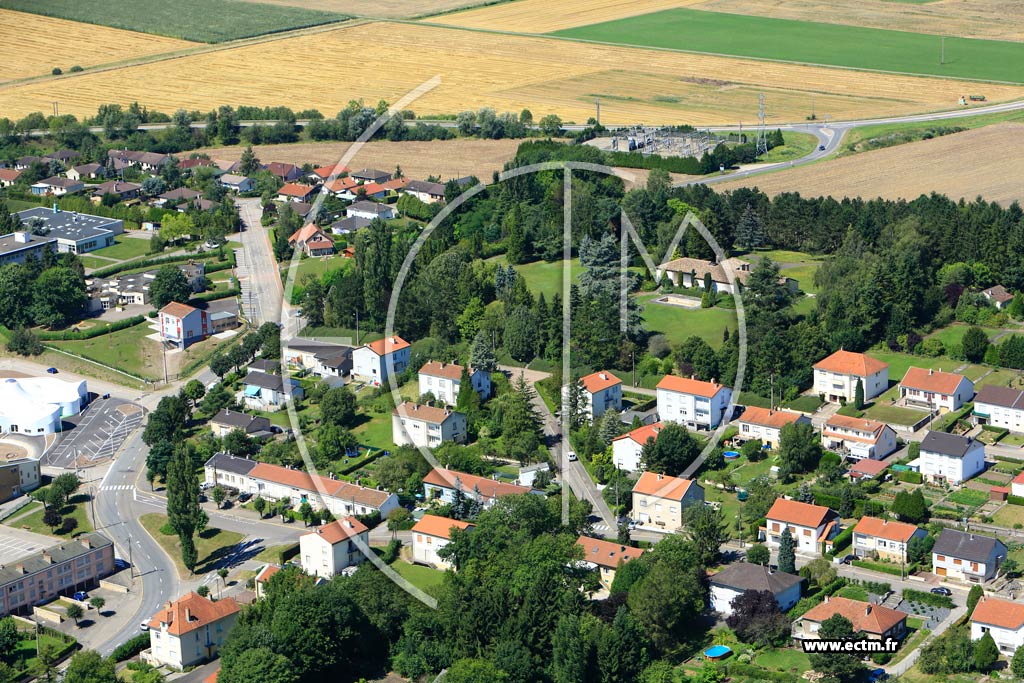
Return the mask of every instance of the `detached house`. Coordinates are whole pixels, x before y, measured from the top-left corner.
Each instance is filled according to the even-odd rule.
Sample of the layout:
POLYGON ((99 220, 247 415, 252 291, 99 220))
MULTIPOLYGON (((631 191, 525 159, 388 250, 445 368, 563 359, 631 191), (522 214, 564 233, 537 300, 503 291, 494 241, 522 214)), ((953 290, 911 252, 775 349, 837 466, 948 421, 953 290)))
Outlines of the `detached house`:
POLYGON ((1014 296, 1001 285, 997 285, 982 291, 982 295, 992 303, 998 310, 1002 310, 1007 307, 1013 300, 1014 296))
POLYGON ((397 213, 392 206, 365 200, 361 200, 353 203, 346 208, 346 217, 353 218, 353 217, 371 220, 378 218, 385 220, 393 219, 397 217, 397 213))
POLYGON ((351 172, 350 177, 362 183, 383 183, 392 179, 393 175, 385 171, 374 169, 364 169, 357 171, 351 172))
POLYGON ((86 187, 82 182, 68 178, 54 176, 43 180, 32 185, 30 189, 33 195, 46 195, 61 196, 81 191, 86 187))
POLYGON ((438 408, 407 401, 396 407, 392 414, 393 441, 397 446, 410 445, 420 447, 436 447, 445 442, 461 443, 466 439, 467 427, 465 414, 443 408, 438 408))
POLYGON ((154 666, 167 666, 180 670, 213 659, 233 628, 240 610, 239 604, 232 598, 223 598, 215 602, 191 592, 176 601, 170 601, 147 622, 150 641, 150 649, 142 653, 142 659, 154 666))
POLYGON ((658 274, 663 274, 676 286, 704 288, 706 276, 710 275, 712 284, 716 292, 731 294, 737 294, 736 288, 729 276, 730 270, 737 285, 745 285, 751 273, 751 264, 738 258, 728 258, 720 263, 694 258, 678 258, 666 263, 658 269, 658 274))
POLYGON ((317 191, 317 187, 296 183, 287 183, 278 190, 277 201, 302 202, 310 202, 317 191))
POLYGON ((172 301, 158 312, 160 334, 162 339, 177 346, 182 349, 186 348, 192 344, 207 338, 212 332, 212 327, 206 311, 184 304, 172 301))
POLYGON ((598 571, 601 585, 606 589, 610 589, 618 568, 624 564, 639 557, 643 554, 643 550, 613 542, 581 535, 575 543, 583 549, 583 556, 582 561, 587 567, 598 571))
POLYGON ((909 405, 922 407, 943 413, 959 409, 974 396, 974 386, 972 381, 960 374, 910 367, 899 386, 900 397, 909 405))
POLYGON ((732 602, 746 591, 768 591, 773 595, 781 611, 786 611, 795 605, 801 597, 803 582, 801 577, 784 572, 772 571, 769 567, 745 562, 738 562, 727 566, 710 579, 710 608, 726 617, 733 613, 732 602))
POLYGON ((344 518, 322 526, 311 532, 302 535, 299 540, 301 564, 306 573, 329 580, 349 567, 354 567, 363 562, 366 558, 359 544, 364 548, 368 547, 368 528, 352 516, 344 518))
POLYGON ((985 454, 984 443, 975 439, 936 431, 929 431, 920 444, 920 471, 925 480, 931 483, 945 482, 954 485, 958 485, 984 471, 984 460, 985 454))
POLYGON ((927 532, 914 525, 891 520, 872 517, 863 517, 854 528, 852 540, 852 551, 859 557, 866 557, 874 553, 881 559, 897 562, 907 562, 907 546, 912 538, 925 538, 927 532))
POLYGON ((932 550, 933 573, 939 576, 977 583, 986 581, 995 577, 999 566, 1007 557, 1008 549, 1002 542, 995 538, 967 533, 944 527, 932 550))
POLYGON ((855 401, 857 382, 861 383, 863 391, 863 399, 867 401, 883 393, 888 387, 888 364, 861 353, 850 352, 841 349, 814 365, 814 388, 817 393, 823 396, 826 401, 834 403, 855 401))
POLYGON ((400 374, 408 367, 411 353, 411 344, 398 336, 391 336, 367 344, 354 350, 352 355, 353 359, 353 374, 356 379, 367 382, 374 386, 382 386, 387 380, 391 373, 400 374))
POLYGON ((840 518, 836 512, 827 507, 782 498, 778 498, 766 516, 766 525, 763 529, 766 545, 773 549, 778 549, 784 530, 788 528, 794 542, 794 547, 797 552, 818 556, 822 553, 822 545, 831 546, 832 539, 840 532, 840 518))
POLYGON ((793 634, 796 639, 817 639, 821 624, 836 614, 842 615, 852 623, 854 633, 863 633, 866 638, 874 640, 882 640, 887 638, 902 639, 906 632, 906 622, 908 615, 901 611, 870 603, 837 596, 826 596, 824 602, 815 606, 794 623, 793 634))
POLYGON ((0 168, 0 187, 10 187, 19 179, 23 171, 9 168, 0 168))
POLYGON ((218 183, 227 190, 241 193, 245 193, 253 191, 255 187, 255 183, 252 179, 242 175, 231 174, 225 173, 218 179, 218 183))
MULTIPOLYGON (((429 361, 421 367, 418 374, 419 396, 429 393, 433 394, 437 399, 448 405, 455 405, 461 390, 461 382, 463 366, 457 364, 434 361, 429 361)), ((490 396, 491 388, 490 373, 481 369, 469 368, 470 383, 483 400, 490 396)))
POLYGON ((407 183, 403 189, 402 192, 413 196, 425 203, 434 203, 443 202, 445 198, 445 186, 440 183, 426 181, 412 180, 407 183))
POLYGON ((224 408, 211 418, 209 423, 214 436, 223 437, 234 431, 238 430, 251 437, 268 436, 272 434, 270 420, 264 417, 250 415, 241 411, 224 408))
POLYGON ((291 235, 288 239, 289 244, 303 252, 308 256, 328 256, 334 254, 334 242, 318 227, 312 223, 308 223, 291 235))
POLYGON ((970 617, 971 633, 971 640, 980 640, 986 632, 991 635, 1001 653, 1010 657, 1024 644, 1024 604, 990 596, 982 596, 970 617))
POLYGON ((93 179, 105 177, 106 173, 105 167, 97 163, 88 163, 71 167, 65 174, 70 179, 74 180, 93 179))
POLYGON ((325 181, 333 176, 337 177, 346 175, 351 170, 347 166, 340 164, 318 167, 313 170, 307 177, 313 180, 320 181, 325 181))
POLYGON ((270 374, 258 371, 249 371, 242 381, 244 386, 242 397, 245 407, 257 410, 275 411, 281 408, 288 400, 291 395, 300 398, 305 394, 298 380, 290 377, 286 378, 276 374, 270 374))
POLYGON ((521 486, 445 468, 435 468, 423 478, 424 486, 424 497, 427 501, 436 500, 451 504, 455 499, 455 491, 461 491, 467 498, 480 501, 485 508, 490 507, 500 496, 531 494, 542 495, 544 493, 525 486, 521 486))
POLYGON ((658 414, 661 421, 681 423, 692 429, 716 429, 724 417, 732 399, 732 390, 714 381, 708 382, 667 374, 659 383, 656 388, 658 414))
POLYGON ((289 183, 301 177, 303 173, 301 168, 291 163, 271 162, 264 167, 268 172, 283 182, 289 183))
POLYGON ((632 499, 633 507, 629 517, 640 524, 651 523, 665 531, 673 532, 682 527, 684 508, 694 504, 704 504, 704 489, 695 481, 647 471, 642 474, 632 489, 632 499))
POLYGON ((985 385, 979 390, 975 398, 973 412, 974 423, 983 425, 987 424, 1004 428, 1016 433, 1024 433, 1024 391, 991 385, 985 385))
POLYGON ((736 438, 743 441, 758 439, 772 448, 778 448, 783 427, 789 424, 810 424, 810 419, 800 413, 788 411, 768 409, 752 406, 744 407, 743 415, 735 420, 738 431, 736 438))
POLYGON ((895 451, 897 447, 895 431, 884 423, 873 420, 833 414, 823 426, 821 436, 822 446, 826 449, 856 460, 866 459, 880 460, 895 451))
POLYGON ((644 425, 627 433, 613 438, 612 442, 613 460, 616 468, 633 472, 641 469, 641 453, 644 446, 649 439, 655 441, 664 424, 660 422, 656 422, 649 425, 644 425))
POLYGON ((583 377, 579 380, 583 390, 584 404, 583 411, 591 422, 600 417, 608 410, 622 411, 622 382, 619 378, 607 371, 599 371, 583 377))
POLYGON ((475 528, 472 523, 429 514, 425 514, 411 529, 413 562, 430 566, 441 569, 450 568, 451 563, 441 558, 438 553, 443 548, 450 542, 453 529, 465 530, 475 528))

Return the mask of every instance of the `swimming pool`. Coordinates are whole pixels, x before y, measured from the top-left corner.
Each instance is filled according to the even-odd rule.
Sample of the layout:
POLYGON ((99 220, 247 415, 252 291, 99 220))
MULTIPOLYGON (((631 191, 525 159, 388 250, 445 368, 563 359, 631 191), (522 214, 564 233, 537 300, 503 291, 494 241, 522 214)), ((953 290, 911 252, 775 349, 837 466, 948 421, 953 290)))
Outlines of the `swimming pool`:
POLYGON ((727 656, 732 652, 730 647, 722 645, 715 645, 704 651, 704 654, 707 658, 716 660, 721 659, 727 656))
POLYGON ((731 450, 723 452, 724 459, 732 460, 736 459, 740 457, 740 453, 738 451, 731 450))

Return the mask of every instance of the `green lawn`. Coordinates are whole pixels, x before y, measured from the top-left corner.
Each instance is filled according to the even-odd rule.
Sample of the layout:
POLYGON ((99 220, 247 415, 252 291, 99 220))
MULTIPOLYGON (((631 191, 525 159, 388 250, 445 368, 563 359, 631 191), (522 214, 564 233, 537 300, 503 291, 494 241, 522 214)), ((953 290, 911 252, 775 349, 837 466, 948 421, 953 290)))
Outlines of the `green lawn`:
POLYGON ((14 517, 10 525, 19 528, 24 528, 35 533, 66 538, 73 537, 93 531, 86 509, 89 499, 88 494, 80 493, 72 496, 68 504, 59 512, 65 520, 74 519, 74 525, 68 527, 65 532, 61 526, 53 530, 43 522, 44 509, 41 505, 35 512, 25 516, 14 517))
POLYGON ((153 333, 147 322, 138 325, 87 340, 51 342, 53 346, 96 361, 105 365, 154 380, 163 379, 163 368, 160 347, 157 342, 144 338, 153 333))
POLYGON ((9 663, 15 672, 30 672, 36 664, 36 654, 39 646, 50 645, 58 653, 62 653, 74 646, 74 642, 66 643, 62 640, 47 634, 35 634, 28 630, 18 642, 10 656, 9 663))
POLYGON ((930 369, 952 372, 964 363, 943 357, 935 358, 930 358, 897 352, 879 351, 869 351, 867 355, 889 364, 888 374, 890 381, 900 381, 911 366, 930 369))
POLYGON ((786 131, 783 135, 785 145, 773 148, 757 159, 759 163, 772 163, 783 162, 802 158, 815 149, 818 143, 816 136, 811 134, 786 131))
POLYGON ((432 588, 439 586, 443 580, 445 573, 446 572, 421 565, 416 565, 408 563, 402 560, 397 560, 390 565, 397 573, 415 586, 426 592, 430 593, 432 588))
POLYGON ((800 650, 787 648, 778 648, 765 651, 757 656, 753 663, 759 666, 780 671, 789 671, 802 673, 811 670, 809 657, 800 650))
POLYGON ((940 36, 873 28, 684 9, 670 9, 638 16, 558 31, 553 35, 569 38, 651 47, 820 64, 852 68, 1021 83, 1024 79, 1024 54, 1016 42, 945 37, 945 64, 939 64, 940 36))
POLYGON ((983 504, 988 501, 989 497, 985 491, 980 491, 973 489, 964 488, 949 495, 946 500, 957 504, 971 506, 978 506, 983 504))
POLYGON ((352 430, 361 445, 368 446, 379 449, 390 450, 394 448, 392 425, 392 417, 390 413, 384 414, 375 414, 352 430))
MULTIPOLYGON (((214 528, 207 528, 203 533, 196 536, 195 541, 198 559, 195 574, 201 574, 212 569, 214 564, 229 555, 237 544, 244 538, 243 534, 214 528)), ((158 542, 175 563, 180 576, 185 577, 190 574, 181 561, 181 546, 177 535, 165 535, 160 532, 161 527, 167 523, 167 516, 160 513, 148 513, 140 516, 139 520, 151 537, 158 542)))
POLYGON ((869 418, 884 422, 905 425, 913 424, 927 415, 925 411, 916 410, 905 408, 885 405, 875 404, 865 410, 864 413, 869 418))
POLYGON ((840 596, 845 598, 867 602, 869 598, 867 591, 863 587, 856 585, 849 585, 842 588, 837 594, 840 596))
POLYGON ((281 552, 297 546, 297 544, 286 544, 267 547, 256 555, 253 559, 259 562, 271 563, 275 564, 279 562, 281 552))
POLYGON ((659 294, 644 294, 636 297, 641 309, 641 313, 645 327, 651 334, 660 333, 665 334, 670 344, 675 345, 694 335, 701 337, 711 346, 717 349, 721 344, 724 330, 728 328, 731 332, 737 328, 737 319, 735 310, 730 309, 712 308, 703 309, 699 308, 691 309, 652 302, 659 294))
POLYGON ((815 395, 806 395, 785 403, 784 407, 803 412, 812 413, 816 411, 823 403, 821 399, 815 395))
MULTIPOLYGON (((954 323, 927 336, 928 339, 937 339, 941 341, 947 350, 954 345, 960 344, 964 335, 971 325, 959 323, 954 323)), ((996 328, 982 328, 991 339, 995 335, 1001 331, 996 328)))
MULTIPOLYGON (((318 257, 301 259, 296 270, 295 282, 297 286, 307 275, 311 275, 317 278, 321 278, 327 271, 344 268, 353 261, 337 256, 326 258, 318 257)), ((282 279, 287 278, 288 272, 287 266, 289 262, 285 262, 282 272, 282 279)))
POLYGON ((121 235, 116 238, 116 243, 112 246, 90 252, 90 254, 100 257, 105 257, 123 261, 139 258, 147 255, 149 251, 150 241, 146 239, 128 237, 121 235))
POLYGON ((1015 528, 1015 524, 1024 526, 1024 506, 1006 504, 993 517, 993 522, 1001 526, 1009 528, 1015 528))
POLYGON ((1020 375, 1020 371, 1009 369, 995 369, 977 382, 977 388, 988 385, 1006 387, 1011 385, 1020 375))
POLYGON ((116 264, 111 261, 93 257, 87 254, 79 256, 79 259, 82 263, 84 268, 93 270, 105 268, 116 264))
POLYGON ((844 138, 843 150, 839 155, 846 155, 911 142, 935 135, 938 128, 972 129, 1006 121, 1024 121, 1024 113, 1018 112, 990 114, 959 118, 949 121, 883 124, 860 127, 850 130, 844 138))
MULTIPOLYGON (((530 263, 515 265, 515 271, 524 278, 530 291, 537 295, 543 293, 549 304, 553 295, 563 291, 563 274, 562 261, 547 262, 542 260, 530 263)), ((571 261, 570 269, 572 280, 575 283, 583 269, 577 257, 571 261)), ((502 265, 508 265, 503 255, 488 260, 488 262, 496 262, 502 265)))
POLYGON ((1020 447, 1024 446, 1024 436, 1011 433, 1006 435, 1000 440, 1000 444, 1006 446, 1011 446, 1020 447))

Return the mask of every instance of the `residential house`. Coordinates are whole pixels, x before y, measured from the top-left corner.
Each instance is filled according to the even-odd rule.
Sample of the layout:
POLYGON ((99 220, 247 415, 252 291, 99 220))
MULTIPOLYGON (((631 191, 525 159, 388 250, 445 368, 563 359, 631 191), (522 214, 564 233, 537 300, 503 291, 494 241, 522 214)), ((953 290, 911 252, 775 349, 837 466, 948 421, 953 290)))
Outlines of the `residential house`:
POLYGON ((1008 292, 1001 284, 996 286, 986 289, 981 292, 983 296, 991 302, 997 309, 1002 310, 1010 305, 1013 299, 1014 295, 1008 292))
POLYGON ((848 473, 851 482, 876 478, 884 472, 888 468, 888 464, 882 461, 868 458, 864 458, 855 461, 849 468, 848 473))
POLYGON ((53 176, 32 185, 30 189, 32 194, 37 196, 46 195, 61 196, 81 191, 85 188, 85 185, 79 181, 57 176, 53 176))
POLYGON ((840 349, 814 365, 814 388, 826 401, 834 403, 847 402, 854 402, 856 394, 856 386, 859 381, 862 386, 864 401, 868 401, 884 392, 888 387, 888 364, 861 353, 850 352, 840 349))
POLYGON ((801 577, 784 572, 774 571, 769 567, 745 562, 736 562, 728 565, 722 570, 710 577, 710 608, 726 617, 733 613, 733 601, 747 591, 768 591, 773 595, 781 611, 787 611, 800 600, 804 582, 801 577))
POLYGON ((108 159, 112 164, 114 169, 119 171, 129 167, 136 167, 146 172, 157 172, 165 166, 175 163, 174 157, 160 153, 113 149, 108 151, 108 159))
POLYGON ((624 564, 641 556, 644 552, 641 548, 636 548, 610 541, 581 535, 575 543, 583 549, 582 563, 588 568, 597 570, 600 583, 604 589, 610 589, 618 569, 624 564))
POLYGON ((9 187, 16 183, 23 171, 9 168, 0 168, 0 187, 9 187))
POLYGON ((837 614, 841 615, 851 622, 854 633, 861 633, 869 640, 882 640, 890 638, 900 641, 906 634, 906 622, 908 615, 901 611, 862 601, 836 596, 826 596, 824 601, 812 608, 793 624, 793 637, 799 640, 808 639, 818 639, 818 632, 823 622, 837 614))
POLYGON ((351 234, 370 225, 372 221, 369 219, 357 216, 344 218, 334 222, 329 226, 331 233, 337 235, 342 235, 351 234))
POLYGON ((255 190, 255 183, 251 178, 241 175, 226 173, 219 178, 218 183, 227 190, 242 193, 247 193, 255 190))
POLYGON ((788 528, 794 542, 794 549, 798 552, 815 556, 819 556, 823 551, 822 546, 830 547, 833 539, 840 532, 840 518, 836 512, 827 507, 782 498, 778 498, 766 516, 766 525, 763 529, 766 545, 773 549, 778 549, 782 533, 788 528))
POLYGON ((97 202, 102 201, 103 197, 110 195, 117 197, 118 201, 124 201, 137 198, 141 190, 141 185, 137 183, 127 182, 119 180, 111 180, 91 187, 92 193, 92 201, 97 202))
POLYGON ((175 208, 180 214, 192 210, 209 213, 215 212, 221 205, 220 203, 203 198, 199 198, 177 205, 175 208))
POLYGON ((682 527, 685 508, 694 504, 704 504, 704 489, 695 481, 647 471, 642 473, 632 490, 632 510, 629 517, 640 524, 652 524, 662 531, 673 532, 682 527))
POLYGON ((355 187, 352 191, 357 198, 381 200, 388 196, 391 193, 388 187, 379 183, 371 182, 355 187))
POLYGON ((860 519, 854 528, 852 539, 852 551, 859 557, 873 557, 897 563, 906 563, 909 542, 914 538, 924 539, 927 535, 927 531, 912 524, 866 516, 860 519))
MULTIPOLYGON (((447 405, 456 405, 461 387, 461 382, 463 366, 453 363, 430 361, 422 366, 418 373, 419 395, 431 394, 437 399, 447 405)), ((470 383, 483 401, 490 396, 491 388, 491 382, 490 373, 481 369, 469 368, 470 383)))
POLYGON ((397 193, 401 193, 409 182, 409 181, 404 178, 392 178, 392 179, 379 184, 387 190, 389 194, 397 193))
POLYGON ((607 410, 622 411, 622 382, 619 378, 608 371, 604 370, 581 377, 579 381, 582 386, 582 394, 584 402, 583 411, 588 420, 592 422, 603 415, 607 410))
POLYGON ((656 422, 651 424, 641 426, 629 432, 613 438, 612 443, 612 449, 613 461, 616 468, 632 472, 639 471, 642 465, 641 460, 641 451, 648 440, 656 440, 663 426, 663 422, 656 422))
POLYGON ((708 382, 667 374, 656 387, 658 414, 661 421, 681 423, 692 429, 715 429, 726 416, 732 397, 731 389, 714 381, 708 382))
POLYGON ((0 503, 9 501, 38 488, 41 482, 40 460, 27 457, 0 461, 0 503))
POLYGON ((411 352, 411 344, 398 336, 391 336, 364 345, 353 350, 353 376, 358 380, 367 382, 374 386, 382 386, 387 380, 391 373, 398 375, 404 372, 409 363, 411 352))
POLYGON ((179 187, 159 195, 156 204, 160 206, 176 206, 183 202, 188 202, 202 198, 202 193, 196 190, 185 187, 179 187))
POLYGON ((984 443, 971 437, 967 437, 936 431, 928 431, 920 446, 920 471, 925 480, 931 483, 947 483, 953 485, 959 485, 983 471, 985 454, 984 443))
POLYGON ((367 527, 353 516, 346 517, 319 527, 313 531, 302 535, 299 540, 301 565, 305 573, 328 580, 350 567, 356 567, 366 559, 363 549, 368 549, 369 543, 367 527))
POLYGON ((423 564, 440 569, 451 568, 451 563, 441 558, 438 553, 443 548, 450 542, 452 529, 467 530, 476 526, 468 522, 429 514, 425 514, 411 529, 412 543, 412 558, 414 563, 423 564))
POLYGON ((158 312, 159 330, 162 340, 183 349, 210 336, 212 330, 207 311, 177 302, 171 302, 158 312))
POLYGON ((66 166, 75 160, 81 158, 81 154, 77 151, 66 149, 63 149, 48 153, 43 156, 43 160, 56 161, 62 165, 66 166))
POLYGON ((375 169, 363 169, 349 173, 350 177, 362 183, 382 183, 391 180, 393 176, 391 173, 375 169))
POLYGON ((289 366, 304 369, 315 375, 322 377, 344 377, 352 372, 352 348, 344 345, 297 338, 292 338, 282 348, 282 357, 289 366))
POLYGON ((327 191, 335 197, 349 201, 356 200, 356 188, 360 187, 357 181, 349 177, 345 177, 327 181, 323 184, 327 191))
POLYGON ((278 190, 278 194, 276 198, 278 201, 301 202, 307 202, 311 201, 319 189, 314 186, 297 183, 287 183, 278 190))
POLYGON ((294 164, 278 162, 271 162, 265 165, 265 169, 272 175, 276 177, 281 181, 285 183, 290 183, 303 176, 302 169, 294 164))
POLYGON ((304 219, 308 222, 313 222, 319 214, 319 212, 313 212, 313 203, 303 202, 289 202, 290 206, 298 216, 304 219))
POLYGON ((328 256, 334 254, 334 243, 319 227, 312 223, 308 223, 291 235, 288 239, 289 244, 303 252, 308 256, 328 256))
POLYGON ((436 500, 449 504, 454 502, 456 491, 461 491, 466 498, 478 501, 487 509, 501 496, 530 494, 543 495, 543 492, 524 486, 508 483, 494 479, 443 468, 436 467, 423 478, 424 486, 424 498, 428 501, 436 500))
POLYGON ((319 182, 323 182, 332 177, 346 176, 350 170, 347 166, 340 164, 335 165, 325 166, 315 168, 308 176, 312 180, 319 182))
POLYGON ((1024 497, 1024 471, 1017 474, 1011 482, 1010 491, 1011 495, 1020 497, 1024 497))
POLYGON ((869 419, 833 414, 823 425, 821 436, 822 446, 826 449, 853 459, 872 459, 881 460, 897 449, 897 437, 895 431, 885 423, 869 419))
POLYGON ((910 367, 899 385, 899 396, 909 406, 923 407, 941 413, 958 410, 974 397, 974 383, 963 375, 914 367, 910 367))
POLYGON ((94 179, 106 177, 106 170, 103 165, 96 163, 88 163, 71 167, 65 174, 69 179, 80 181, 86 179, 94 179))
POLYGON ((219 175, 223 173, 214 161, 210 159, 198 157, 191 157, 193 158, 183 159, 178 161, 178 169, 187 175, 191 175, 198 168, 203 167, 212 168, 215 175, 219 175))
POLYGON ((62 211, 58 208, 37 207, 18 212, 17 216, 27 228, 39 235, 55 239, 57 243, 57 251, 61 253, 85 253, 113 245, 116 240, 116 236, 124 232, 123 223, 120 219, 110 218, 75 212, 62 211))
POLYGON ((6 560, 0 567, 0 618, 9 614, 30 615, 33 606, 47 603, 60 596, 95 587, 100 579, 114 572, 114 550, 112 541, 99 533, 88 532, 71 539, 67 539, 31 554, 6 560))
POLYGON ((986 581, 995 577, 999 567, 1008 555, 1008 548, 997 538, 959 531, 947 527, 942 530, 932 550, 933 573, 941 577, 952 578, 977 583, 986 581))
POLYGON ((758 439, 773 449, 778 448, 781 437, 782 428, 789 424, 810 424, 810 419, 801 413, 782 410, 761 408, 754 406, 746 406, 741 416, 735 420, 738 431, 736 439, 743 441, 758 439))
POLYGON ((282 569, 279 565, 271 564, 267 564, 260 569, 254 578, 254 589, 257 599, 262 599, 266 597, 266 586, 272 577, 282 569))
POLYGON ((42 157, 32 155, 28 155, 19 158, 15 161, 14 168, 17 170, 26 170, 34 163, 38 162, 44 164, 44 166, 49 166, 42 157))
POLYGON ((744 286, 752 273, 751 264, 738 258, 728 258, 720 263, 694 258, 677 258, 657 268, 658 275, 667 277, 675 286, 704 288, 706 279, 709 275, 716 292, 729 294, 737 294, 737 286, 744 286))
POLYGON ((445 200, 445 185, 441 183, 426 181, 412 180, 407 183, 403 189, 402 193, 411 195, 423 202, 428 204, 442 202, 445 200))
POLYGON ((225 437, 230 433, 237 430, 251 437, 268 436, 272 434, 272 426, 270 420, 264 417, 251 415, 240 411, 224 408, 212 417, 209 422, 213 435, 217 437, 225 437))
POLYGON ((971 640, 980 640, 986 632, 990 634, 1000 652, 1010 658, 1024 643, 1024 604, 984 594, 977 603, 970 617, 971 640))
POLYGON ((396 407, 392 414, 392 424, 393 440, 396 445, 410 445, 420 447, 436 447, 445 442, 463 443, 467 435, 467 424, 465 414, 443 408, 438 408, 407 401, 396 407))
POLYGON ((992 385, 987 385, 980 388, 975 398, 973 412, 973 421, 978 424, 1004 428, 1014 433, 1024 433, 1024 391, 1017 389, 992 385))
POLYGON ((150 649, 142 653, 142 659, 155 667, 165 666, 181 670, 213 659, 234 626, 241 608, 234 598, 228 597, 215 601, 201 596, 192 591, 176 601, 168 601, 148 622, 150 649))
POLYGON ((283 501, 293 508, 298 507, 303 502, 308 502, 316 509, 326 509, 336 516, 379 514, 383 518, 400 504, 395 494, 321 476, 314 476, 302 471, 231 455, 225 452, 218 452, 205 463, 205 482, 212 486, 219 485, 232 488, 273 501, 283 501))
POLYGON ((304 391, 298 380, 290 377, 286 379, 280 375, 254 371, 248 373, 242 380, 244 387, 242 395, 245 406, 252 409, 268 411, 276 411, 286 404, 290 397, 302 398, 304 391))
POLYGON ((381 204, 365 200, 361 200, 353 203, 346 208, 346 217, 358 217, 370 220, 377 218, 388 220, 396 218, 397 214, 395 210, 391 205, 381 204))

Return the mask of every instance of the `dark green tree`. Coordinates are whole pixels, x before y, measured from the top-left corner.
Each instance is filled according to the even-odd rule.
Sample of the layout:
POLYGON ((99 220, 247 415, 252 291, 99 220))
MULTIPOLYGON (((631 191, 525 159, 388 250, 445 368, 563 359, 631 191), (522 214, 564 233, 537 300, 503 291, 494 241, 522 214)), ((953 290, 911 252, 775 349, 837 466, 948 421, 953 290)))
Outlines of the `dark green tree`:
POLYGON ((161 309, 171 302, 186 303, 191 297, 193 292, 184 273, 178 266, 169 264, 160 267, 150 285, 150 298, 154 308, 161 309))
POLYGON ((195 568, 197 558, 194 537, 200 524, 199 489, 195 466, 188 447, 177 447, 168 464, 166 485, 167 495, 167 510, 168 522, 177 534, 182 546, 182 561, 191 572, 195 568))
POLYGON ((779 446, 780 478, 787 482, 793 474, 811 472, 816 468, 822 456, 823 451, 819 437, 815 434, 813 426, 809 423, 790 423, 781 428, 779 446))
POLYGON ((774 595, 769 591, 759 591, 747 590, 733 600, 731 606, 732 612, 726 620, 727 625, 734 630, 741 641, 760 647, 766 647, 784 643, 790 633, 790 622, 781 611, 774 595))
MULTIPOLYGON (((822 673, 827 680, 839 683, 854 683, 862 674, 864 667, 856 655, 844 653, 830 653, 826 654, 810 654, 811 664, 815 671, 822 673)), ((822 622, 819 632, 819 637, 823 639, 847 639, 855 637, 852 624, 846 617, 836 614, 822 622)))
POLYGON ((721 510, 710 506, 695 504, 686 507, 683 517, 685 534, 691 539, 697 554, 698 561, 705 567, 714 567, 720 556, 720 548, 729 539, 728 528, 721 510))
POLYGON ((986 672, 990 671, 999 658, 999 651, 990 631, 986 631, 981 638, 975 643, 973 655, 974 663, 974 670, 981 672, 986 672))
POLYGON ((641 457, 643 469, 668 474, 674 476, 679 474, 696 459, 700 452, 700 444, 694 436, 689 433, 685 426, 673 422, 669 422, 664 425, 650 449, 642 448, 641 457), (643 450, 650 450, 644 454, 643 450))
POLYGON ((921 489, 919 489, 912 492, 901 491, 897 493, 890 510, 899 520, 916 524, 920 524, 926 522, 929 516, 928 506, 921 489))
POLYGON ((116 683, 118 679, 115 673, 115 662, 111 659, 103 657, 93 650, 83 650, 73 656, 65 672, 63 680, 67 683, 116 683))
POLYGON ((968 615, 972 614, 978 602, 984 594, 984 590, 981 585, 975 583, 971 588, 968 594, 966 605, 968 615))
POLYGON ((32 311, 34 319, 37 323, 53 328, 66 325, 77 318, 84 309, 87 299, 84 278, 72 269, 58 266, 43 271, 36 280, 33 287, 32 302, 32 311))
POLYGON ((754 544, 747 550, 746 557, 747 561, 754 564, 767 565, 770 561, 770 550, 763 544, 754 544))
POLYGON ((864 409, 864 388, 862 380, 858 377, 855 387, 854 407, 858 410, 864 409))
POLYGON ((355 423, 357 405, 355 396, 350 389, 344 386, 329 388, 323 395, 320 401, 321 419, 322 423, 344 427, 354 427, 355 423))
POLYGON ((974 326, 970 326, 964 334, 961 342, 964 356, 969 361, 973 363, 979 363, 983 361, 988 350, 990 343, 986 334, 980 327, 974 326))
POLYGON ((780 538, 780 543, 778 553, 778 568, 780 572, 792 574, 796 574, 794 540, 790 532, 788 527, 782 531, 780 538))

